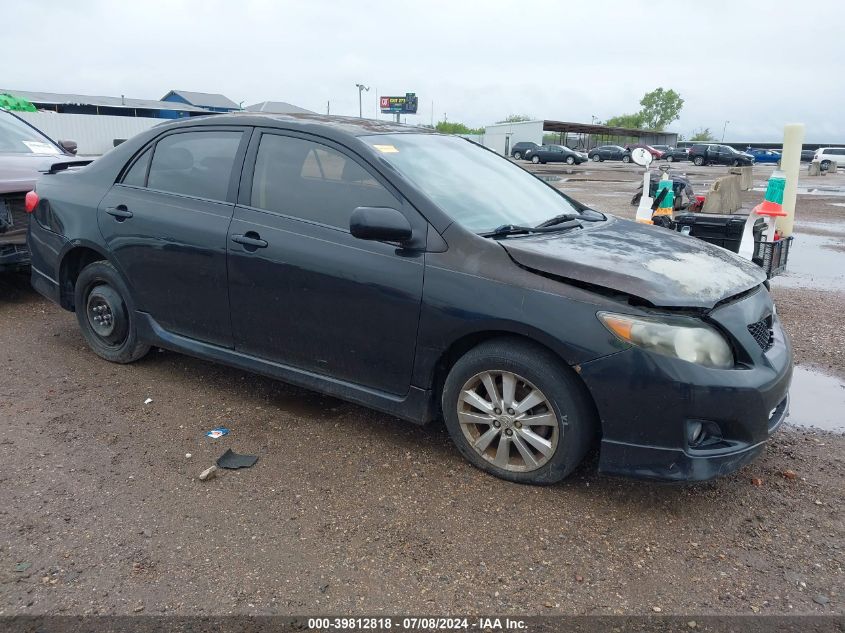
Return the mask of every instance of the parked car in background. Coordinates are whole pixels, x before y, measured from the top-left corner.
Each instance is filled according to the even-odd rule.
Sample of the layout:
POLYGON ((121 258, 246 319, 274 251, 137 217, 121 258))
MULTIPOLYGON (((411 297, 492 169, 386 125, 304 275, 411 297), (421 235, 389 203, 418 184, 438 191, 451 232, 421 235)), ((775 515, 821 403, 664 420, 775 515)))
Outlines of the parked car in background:
POLYGON ((518 142, 513 145, 510 156, 517 160, 525 158, 528 152, 538 149, 541 146, 536 143, 532 142, 518 142))
MULTIPOLYGON (((569 475, 598 438, 600 471, 649 478, 696 481, 730 473, 756 457, 787 415, 793 357, 760 267, 710 243, 596 212, 479 144, 426 129, 347 117, 223 114, 160 125, 139 134, 82 169, 39 179, 31 199, 32 285, 44 296, 75 314, 83 337, 94 353, 116 364, 137 361, 154 346, 253 371, 421 423, 442 418, 459 451, 474 465, 498 477, 521 483, 550 484, 569 475)), ((366 442, 367 426, 348 421, 349 441, 366 442)))
POLYGON ((653 146, 639 143, 634 144, 629 144, 624 147, 631 152, 635 149, 640 148, 646 149, 651 154, 654 159, 661 159, 663 155, 663 152, 653 146))
POLYGON ((615 145, 605 145, 592 148, 587 154, 589 159, 598 162, 608 160, 630 162, 630 152, 621 146, 615 145))
POLYGON ((25 209, 25 197, 27 192, 32 190, 38 177, 55 165, 77 161, 72 152, 76 144, 65 140, 60 146, 27 122, 4 109, 0 109, 0 272, 24 267, 29 264, 29 253, 26 238, 28 219, 25 209))
POLYGON ((684 161, 689 160, 689 150, 686 148, 681 148, 669 147, 663 154, 663 159, 669 162, 684 161))
POLYGON ((754 163, 777 163, 782 158, 781 153, 773 150, 757 148, 750 148, 744 152, 754 157, 754 163))
POLYGON ((800 162, 812 162, 814 158, 815 154, 815 150, 801 150, 800 162))
POLYGON ((746 153, 740 152, 729 146, 720 144, 697 144, 692 146, 689 152, 689 158, 696 166, 716 164, 736 166, 748 166, 754 164, 754 157, 746 153))
POLYGON ((526 156, 533 164, 555 162, 564 162, 568 164, 580 164, 588 160, 587 155, 576 151, 562 145, 542 145, 538 149, 530 151, 526 156))
POLYGON ((652 144, 651 147, 665 154, 665 152, 672 148, 668 145, 662 144, 652 144))
POLYGON ((828 169, 831 163, 835 163, 840 167, 845 167, 845 148, 829 148, 820 148, 815 151, 813 160, 820 162, 821 169, 828 169))

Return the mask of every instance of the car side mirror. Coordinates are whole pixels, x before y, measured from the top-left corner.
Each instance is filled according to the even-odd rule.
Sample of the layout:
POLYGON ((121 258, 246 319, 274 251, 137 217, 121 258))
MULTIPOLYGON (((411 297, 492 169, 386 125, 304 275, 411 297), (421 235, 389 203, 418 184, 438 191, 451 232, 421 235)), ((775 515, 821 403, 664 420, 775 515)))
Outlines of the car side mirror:
POLYGON ((350 219, 350 232, 354 237, 365 240, 392 242, 397 242, 401 243, 409 241, 412 237, 412 229, 410 223, 406 217, 396 209, 384 207, 358 207, 353 212, 350 219))
POLYGON ((77 141, 69 140, 59 140, 58 143, 61 148, 65 150, 68 154, 76 155, 78 147, 77 141))

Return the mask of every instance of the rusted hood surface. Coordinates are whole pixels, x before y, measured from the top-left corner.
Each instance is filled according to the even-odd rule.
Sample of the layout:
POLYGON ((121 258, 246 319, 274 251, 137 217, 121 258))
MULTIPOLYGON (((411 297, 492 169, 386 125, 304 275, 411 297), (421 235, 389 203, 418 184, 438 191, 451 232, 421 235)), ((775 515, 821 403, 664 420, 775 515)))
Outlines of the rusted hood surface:
POLYGON ((77 161, 82 160, 76 156, 24 154, 0 154, 0 194, 29 191, 33 189, 37 179, 54 164, 77 161))
POLYGON ((657 306, 674 307, 710 308, 720 301, 759 285, 767 278, 761 268, 731 252, 693 237, 685 236, 667 229, 609 217, 604 223, 584 224, 585 228, 561 233, 536 234, 525 237, 502 239, 500 243, 517 263, 529 269, 568 279, 600 286, 641 298, 657 306))

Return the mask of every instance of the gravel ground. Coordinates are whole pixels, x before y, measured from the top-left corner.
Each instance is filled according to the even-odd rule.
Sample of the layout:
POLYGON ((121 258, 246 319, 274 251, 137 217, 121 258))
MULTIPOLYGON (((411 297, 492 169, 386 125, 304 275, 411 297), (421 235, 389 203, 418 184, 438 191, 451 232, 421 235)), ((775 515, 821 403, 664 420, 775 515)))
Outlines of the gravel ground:
MULTIPOLYGON (((594 456, 566 482, 549 488, 524 487, 490 478, 462 461, 441 425, 416 427, 378 413, 238 371, 167 352, 155 352, 133 366, 108 365, 86 349, 73 316, 36 296, 22 276, 0 278, 0 311, 3 379, 0 389, 0 614, 448 613, 552 614, 677 613, 842 613, 845 548, 843 541, 843 436, 787 428, 775 436, 763 457, 734 475, 696 486, 671 486, 598 476, 594 456), (255 466, 201 483, 196 476, 227 448, 261 457, 255 466), (217 441, 204 437, 204 432, 222 424, 233 432, 217 441)), ((776 290, 781 312, 793 335, 799 360, 842 372, 842 336, 826 333, 842 314, 841 295, 792 288, 776 290), (820 326, 797 327, 798 316, 820 326)), ((597 207, 630 214, 631 175, 626 182, 595 185, 591 196, 572 193, 597 207)))

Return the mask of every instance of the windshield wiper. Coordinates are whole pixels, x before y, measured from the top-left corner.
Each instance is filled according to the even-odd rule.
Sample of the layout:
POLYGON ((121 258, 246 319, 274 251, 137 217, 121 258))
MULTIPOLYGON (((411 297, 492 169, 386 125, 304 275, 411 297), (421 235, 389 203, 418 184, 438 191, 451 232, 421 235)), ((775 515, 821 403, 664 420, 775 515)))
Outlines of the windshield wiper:
POLYGON ((563 214, 557 215, 537 225, 535 228, 542 228, 549 227, 553 226, 576 219, 580 215, 571 213, 569 214, 563 214))
POLYGON ((567 220, 557 222, 552 226, 544 226, 542 225, 535 227, 508 224, 500 226, 489 232, 479 234, 483 237, 501 237, 518 234, 543 233, 557 232, 573 228, 581 228, 582 224, 573 218, 567 220))

